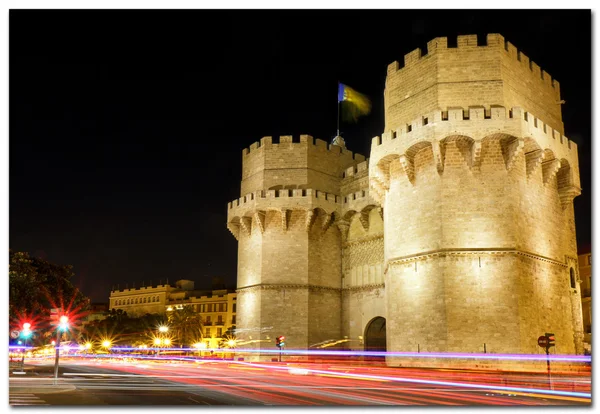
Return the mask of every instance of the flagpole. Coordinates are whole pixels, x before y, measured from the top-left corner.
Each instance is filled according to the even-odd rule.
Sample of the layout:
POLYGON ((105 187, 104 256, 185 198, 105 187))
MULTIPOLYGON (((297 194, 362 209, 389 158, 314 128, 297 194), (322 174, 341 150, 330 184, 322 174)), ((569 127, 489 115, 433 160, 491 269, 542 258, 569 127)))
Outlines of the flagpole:
POLYGON ((340 136, 340 130, 339 125, 340 119, 339 121, 340 106, 340 102, 338 98, 337 111, 337 136, 340 136))

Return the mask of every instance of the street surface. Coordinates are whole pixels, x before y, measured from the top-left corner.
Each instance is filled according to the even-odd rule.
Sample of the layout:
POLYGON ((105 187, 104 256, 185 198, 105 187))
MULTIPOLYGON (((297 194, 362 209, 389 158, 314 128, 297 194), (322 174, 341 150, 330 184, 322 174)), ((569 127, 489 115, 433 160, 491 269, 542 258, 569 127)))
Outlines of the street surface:
POLYGON ((61 360, 60 378, 55 386, 52 377, 54 360, 48 359, 28 362, 26 375, 10 375, 10 405, 17 405, 267 405, 301 406, 320 405, 451 405, 591 405, 591 379, 589 373, 553 376, 551 390, 545 375, 494 373, 490 372, 374 367, 321 363, 256 363, 225 361, 199 361, 111 360, 66 358, 61 360))

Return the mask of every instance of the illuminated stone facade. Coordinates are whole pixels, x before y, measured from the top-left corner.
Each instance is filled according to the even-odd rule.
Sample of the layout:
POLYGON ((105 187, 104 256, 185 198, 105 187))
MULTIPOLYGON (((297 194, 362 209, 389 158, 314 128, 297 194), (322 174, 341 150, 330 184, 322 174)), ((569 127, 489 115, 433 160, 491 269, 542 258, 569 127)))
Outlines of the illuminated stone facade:
POLYGON ((384 95, 386 125, 381 137, 373 137, 370 159, 303 134, 297 142, 287 135, 275 142, 268 136, 242 151, 241 198, 228 204, 228 228, 239 241, 238 260, 239 335, 271 347, 275 335, 286 335, 288 348, 308 348, 330 340, 348 339, 345 346, 362 350, 368 325, 375 317, 385 317, 388 351, 484 352, 503 353, 538 353, 536 338, 547 331, 557 335, 557 353, 583 353, 583 329, 576 246, 573 200, 580 192, 577 146, 563 135, 559 84, 500 35, 490 34, 486 46, 478 46, 477 36, 458 36, 457 47, 448 47, 446 37, 430 40, 426 56, 418 49, 405 56, 403 68, 396 62, 389 64, 384 95))
POLYGON ((579 270, 581 282, 581 293, 582 307, 584 331, 584 345, 590 353, 591 351, 592 303, 591 292, 592 286, 591 257, 591 253, 586 253, 578 255, 579 263, 579 270))
POLYGON ((232 329, 236 324, 237 293, 225 289, 217 290, 194 290, 194 281, 184 280, 178 280, 173 287, 169 284, 128 289, 111 290, 109 309, 121 309, 131 316, 141 316, 147 313, 154 314, 164 314, 186 306, 192 306, 195 311, 201 314, 203 325, 203 336, 208 348, 217 348, 223 334, 232 329))

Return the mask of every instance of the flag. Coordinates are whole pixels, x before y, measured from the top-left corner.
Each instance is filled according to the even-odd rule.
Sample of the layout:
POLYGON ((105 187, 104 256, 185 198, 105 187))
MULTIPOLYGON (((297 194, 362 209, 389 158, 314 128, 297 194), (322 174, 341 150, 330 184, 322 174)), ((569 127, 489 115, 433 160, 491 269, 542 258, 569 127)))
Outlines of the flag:
POLYGON ((371 109, 371 103, 369 98, 346 85, 339 83, 338 92, 338 102, 342 102, 342 114, 345 121, 357 122, 358 117, 369 114, 371 109))

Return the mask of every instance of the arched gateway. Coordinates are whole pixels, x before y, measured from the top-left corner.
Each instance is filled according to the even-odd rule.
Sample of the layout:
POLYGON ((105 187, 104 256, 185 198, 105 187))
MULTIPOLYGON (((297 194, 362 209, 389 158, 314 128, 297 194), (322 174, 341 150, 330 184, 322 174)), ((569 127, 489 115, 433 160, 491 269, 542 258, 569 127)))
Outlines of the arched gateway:
POLYGON ((374 317, 367 325, 365 331, 365 340, 364 342, 366 351, 377 351, 384 352, 387 350, 386 345, 386 322, 385 318, 381 317, 374 317))

